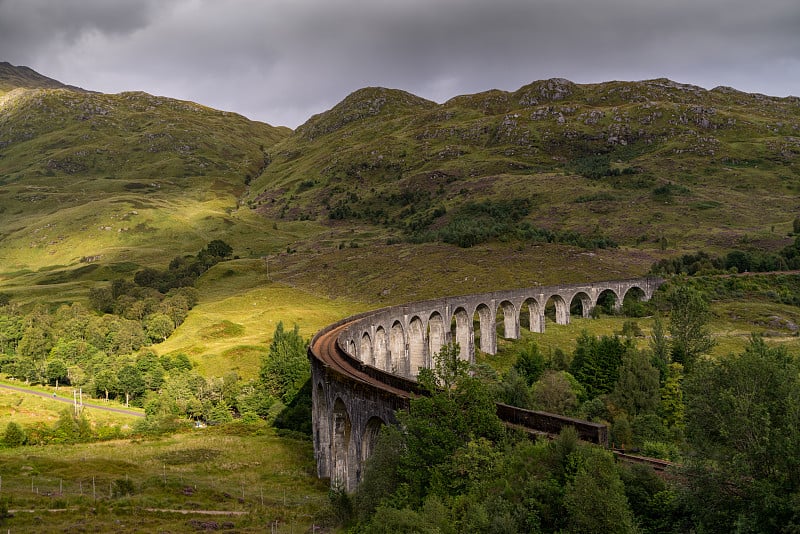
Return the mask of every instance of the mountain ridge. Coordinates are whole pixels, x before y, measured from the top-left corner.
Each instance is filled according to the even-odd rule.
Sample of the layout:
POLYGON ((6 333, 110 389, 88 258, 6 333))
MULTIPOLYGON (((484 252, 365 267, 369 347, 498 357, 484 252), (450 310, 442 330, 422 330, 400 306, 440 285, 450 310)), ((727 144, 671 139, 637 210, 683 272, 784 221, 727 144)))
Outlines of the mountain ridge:
POLYGON ((79 87, 68 85, 56 80, 43 75, 26 66, 15 66, 8 62, 2 61, 0 64, 0 93, 5 92, 20 88, 27 89, 67 89, 72 91, 85 92, 90 92, 79 87))
MULTIPOLYGON (((595 261, 612 277, 641 275, 657 259, 700 250, 723 252, 744 246, 777 250, 789 242, 800 190, 800 106, 796 97, 770 97, 723 88, 705 89, 664 79, 579 85, 559 78, 531 82, 514 91, 495 90, 457 96, 439 104, 398 89, 362 87, 293 131, 193 103, 133 91, 114 95, 47 88, 15 90, 0 108, 0 255, 8 259, 0 277, 17 285, 71 279, 70 273, 81 273, 77 284, 112 279, 143 265, 163 265, 177 254, 194 253, 212 238, 225 239, 245 258, 279 257, 285 279, 315 291, 351 294, 353 286, 339 283, 353 267, 350 256, 377 272, 400 264, 384 254, 420 254, 459 264, 446 270, 487 273, 475 258, 506 258, 499 285, 510 284, 530 253, 550 255, 530 281, 553 278, 549 265, 566 256, 579 270, 565 275, 569 281, 583 279, 595 261)), ((398 274, 388 277, 365 271, 360 279, 371 295, 384 295, 381 279, 401 286, 411 282, 398 274)), ((443 276, 431 265, 424 267, 427 280, 443 276)))

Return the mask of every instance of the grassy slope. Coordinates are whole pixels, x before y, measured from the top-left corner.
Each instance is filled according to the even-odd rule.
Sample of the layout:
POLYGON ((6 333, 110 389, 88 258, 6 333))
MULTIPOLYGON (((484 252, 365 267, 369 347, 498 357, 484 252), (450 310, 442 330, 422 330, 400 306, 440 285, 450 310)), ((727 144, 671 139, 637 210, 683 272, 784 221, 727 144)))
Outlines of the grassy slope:
POLYGON ((43 281, 35 274, 86 267, 87 257, 104 265, 127 262, 142 265, 163 264, 177 254, 197 252, 210 239, 224 237, 240 250, 245 242, 268 249, 272 245, 250 213, 238 214, 238 198, 247 190, 246 182, 263 168, 266 148, 286 135, 288 130, 254 122, 234 114, 221 112, 190 103, 138 93, 114 95, 85 94, 61 89, 17 90, 0 98, 0 186, 0 252, 3 258, 0 277, 21 285, 43 281), (231 226, 238 229, 231 238, 231 226))
MULTIPOLYGON (((388 234, 442 205, 450 212, 466 202, 513 197, 530 199, 534 208, 527 219, 534 225, 592 233, 598 230, 620 242, 652 252, 664 235, 673 250, 693 250, 701 246, 720 250, 737 244, 743 238, 764 240, 775 247, 785 236, 796 213, 800 171, 794 160, 799 153, 800 108, 796 99, 777 99, 720 88, 709 91, 664 80, 578 85, 562 80, 547 80, 528 85, 513 93, 497 91, 457 97, 439 106, 399 91, 371 88, 358 91, 327 112, 314 117, 272 150, 272 163, 254 183, 249 203, 267 215, 289 218, 327 218, 330 208, 344 203, 356 213, 386 225, 388 234), (607 159, 608 169, 630 169, 636 173, 590 179, 580 175, 575 162, 600 155, 607 159), (656 196, 655 189, 672 183, 670 195, 656 196), (391 198, 405 192, 406 199, 391 198)), ((433 228, 449 220, 446 214, 433 221, 433 228)))

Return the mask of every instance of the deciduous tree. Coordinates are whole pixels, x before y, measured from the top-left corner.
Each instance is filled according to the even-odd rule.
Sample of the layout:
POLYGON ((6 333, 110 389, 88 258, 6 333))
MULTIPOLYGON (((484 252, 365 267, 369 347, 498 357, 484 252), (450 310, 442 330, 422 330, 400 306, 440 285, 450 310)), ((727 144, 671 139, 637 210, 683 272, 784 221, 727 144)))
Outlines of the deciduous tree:
POLYGON ((671 306, 669 330, 672 337, 671 344, 671 352, 672 360, 684 365, 685 371, 690 372, 693 365, 698 357, 711 351, 715 343, 707 327, 710 316, 708 305, 699 292, 687 286, 677 286, 668 296, 668 300, 671 306))

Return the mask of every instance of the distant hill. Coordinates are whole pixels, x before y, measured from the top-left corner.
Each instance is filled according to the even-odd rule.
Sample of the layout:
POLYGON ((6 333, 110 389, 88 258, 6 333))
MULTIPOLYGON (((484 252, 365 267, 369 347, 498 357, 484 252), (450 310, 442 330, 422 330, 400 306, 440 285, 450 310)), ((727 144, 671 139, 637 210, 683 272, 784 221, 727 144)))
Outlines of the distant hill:
POLYGON ((271 163, 251 188, 250 205, 270 216, 297 219, 328 219, 380 225, 399 239, 438 240, 459 232, 480 232, 496 224, 498 230, 485 233, 503 239, 553 232, 573 232, 643 249, 693 250, 700 247, 722 250, 756 241, 768 247, 780 247, 799 209, 800 175, 800 99, 748 94, 724 86, 709 90, 664 79, 579 85, 561 78, 533 82, 514 92, 494 91, 456 97, 440 105, 399 90, 372 87, 356 91, 330 110, 313 117, 271 150, 271 163), (480 218, 482 228, 469 229, 464 220, 480 218), (513 232, 504 231, 513 218, 513 232))
POLYGON ((14 66, 7 62, 0 62, 0 94, 20 88, 33 89, 68 89, 76 91, 85 91, 77 87, 66 85, 56 80, 47 77, 40 74, 26 66, 14 66))

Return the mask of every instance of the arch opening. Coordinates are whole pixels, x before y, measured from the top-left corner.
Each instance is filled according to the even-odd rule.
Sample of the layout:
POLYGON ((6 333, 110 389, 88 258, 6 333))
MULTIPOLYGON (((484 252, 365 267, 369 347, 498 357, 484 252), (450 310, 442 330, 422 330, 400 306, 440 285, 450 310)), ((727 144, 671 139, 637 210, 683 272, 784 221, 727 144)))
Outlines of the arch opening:
POLYGON ((650 314, 650 311, 645 303, 648 299, 645 291, 637 286, 633 286, 626 291, 622 300, 621 309, 622 313, 629 317, 644 317, 650 314))
POLYGON ((544 314, 547 319, 559 325, 565 325, 569 324, 569 307, 563 298, 559 294, 554 294, 548 298, 545 304, 544 314))
POLYGON ((374 416, 367 421, 361 441, 361 456, 360 460, 361 467, 359 471, 358 481, 360 482, 363 477, 363 470, 367 460, 371 456, 377 442, 380 429, 386 424, 380 417, 374 416))
POLYGON ((527 328, 530 332, 537 333, 544 333, 545 318, 544 311, 541 307, 536 299, 532 298, 528 298, 524 302, 520 310, 519 319, 520 317, 520 326, 527 328))
POLYGON ((572 298, 570 304, 570 316, 575 316, 585 318, 589 317, 592 309, 592 299, 586 292, 577 292, 572 298))
POLYGON ((502 301, 498 307, 495 320, 497 326, 496 331, 496 336, 500 336, 506 339, 519 339, 520 335, 520 317, 514 304, 508 301, 502 301))
POLYGON ((598 311, 598 312, 609 315, 615 314, 619 308, 619 300, 617 294, 611 289, 606 289, 599 294, 595 305, 598 311))

